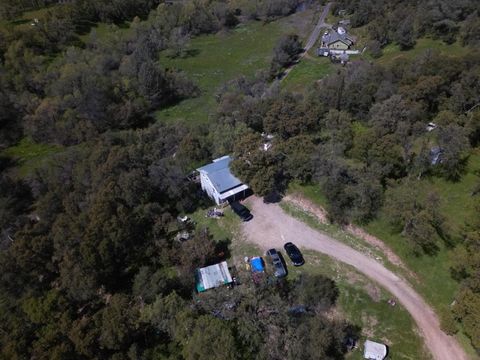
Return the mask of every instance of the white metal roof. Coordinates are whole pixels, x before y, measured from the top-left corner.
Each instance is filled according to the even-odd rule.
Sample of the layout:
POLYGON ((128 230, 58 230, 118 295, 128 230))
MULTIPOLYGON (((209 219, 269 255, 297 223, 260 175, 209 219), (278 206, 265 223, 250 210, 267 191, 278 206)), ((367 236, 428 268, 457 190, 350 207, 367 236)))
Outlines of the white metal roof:
POLYGON ((201 292, 209 289, 217 287, 222 285, 232 283, 232 278, 228 268, 227 261, 222 262, 217 264, 202 268, 197 269, 197 291, 201 292))
POLYGON ((364 347, 364 358, 370 360, 383 360, 386 358, 387 354, 387 346, 384 344, 375 342, 368 340, 366 340, 364 347))
POLYGON ((231 173, 230 170, 229 165, 232 159, 228 156, 225 156, 218 159, 213 160, 213 162, 209 164, 197 169, 198 171, 206 174, 215 188, 218 193, 222 193, 229 190, 235 188, 243 183, 231 173))

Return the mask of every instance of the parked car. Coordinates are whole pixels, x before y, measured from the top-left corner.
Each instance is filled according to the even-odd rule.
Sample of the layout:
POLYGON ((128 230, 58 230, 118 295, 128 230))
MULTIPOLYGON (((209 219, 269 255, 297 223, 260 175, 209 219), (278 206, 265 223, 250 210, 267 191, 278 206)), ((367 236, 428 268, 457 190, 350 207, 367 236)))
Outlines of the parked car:
POLYGON ((287 242, 284 246, 284 248, 287 254, 292 262, 294 266, 300 266, 304 264, 305 262, 302 254, 296 245, 291 242, 287 242))
POLYGON ((272 264, 274 268, 274 273, 275 277, 280 278, 284 277, 288 274, 287 273, 286 269, 281 259, 279 254, 276 249, 271 249, 266 252, 267 259, 268 258, 272 264))
POLYGON ((244 221, 248 221, 252 219, 254 217, 253 216, 247 208, 238 202, 231 202, 230 205, 233 211, 244 221))

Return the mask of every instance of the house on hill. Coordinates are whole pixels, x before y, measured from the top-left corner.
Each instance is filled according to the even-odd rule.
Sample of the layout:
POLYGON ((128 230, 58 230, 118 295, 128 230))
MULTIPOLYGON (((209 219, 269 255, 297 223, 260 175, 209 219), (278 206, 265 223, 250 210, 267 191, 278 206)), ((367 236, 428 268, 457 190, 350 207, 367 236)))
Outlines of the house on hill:
POLYGON ((197 169, 200 174, 200 181, 202 189, 218 205, 219 205, 228 201, 235 201, 245 197, 249 189, 247 185, 242 183, 239 179, 232 174, 229 167, 231 160, 232 160, 230 156, 224 156, 214 160, 209 164, 197 169))
POLYGON ((322 37, 322 41, 321 47, 324 48, 339 50, 347 50, 351 48, 355 43, 356 39, 352 36, 347 33, 344 28, 339 27, 337 31, 332 30, 325 33, 322 37))

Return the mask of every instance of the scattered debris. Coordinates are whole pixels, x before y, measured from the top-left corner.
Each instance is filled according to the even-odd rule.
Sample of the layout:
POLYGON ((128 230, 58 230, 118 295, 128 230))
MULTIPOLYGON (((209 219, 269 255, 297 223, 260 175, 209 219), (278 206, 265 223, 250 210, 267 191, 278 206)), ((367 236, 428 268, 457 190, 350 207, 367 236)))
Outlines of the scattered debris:
POLYGON ((437 128, 437 125, 435 123, 431 122, 429 122, 426 127, 426 129, 429 133, 430 132, 437 128))
POLYGON ((387 302, 388 304, 392 306, 392 307, 396 305, 396 303, 395 299, 389 299, 387 302))
POLYGON ((206 216, 208 218, 219 218, 224 216, 224 214, 222 210, 215 208, 208 210, 206 216))

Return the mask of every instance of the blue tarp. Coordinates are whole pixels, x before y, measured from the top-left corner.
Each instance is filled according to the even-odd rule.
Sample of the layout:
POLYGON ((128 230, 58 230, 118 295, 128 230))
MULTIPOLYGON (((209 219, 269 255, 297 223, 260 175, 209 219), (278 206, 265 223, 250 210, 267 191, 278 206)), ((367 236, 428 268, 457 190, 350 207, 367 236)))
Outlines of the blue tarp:
POLYGON ((264 265, 263 261, 261 257, 255 257, 250 260, 252 272, 263 272, 264 270, 264 265))

